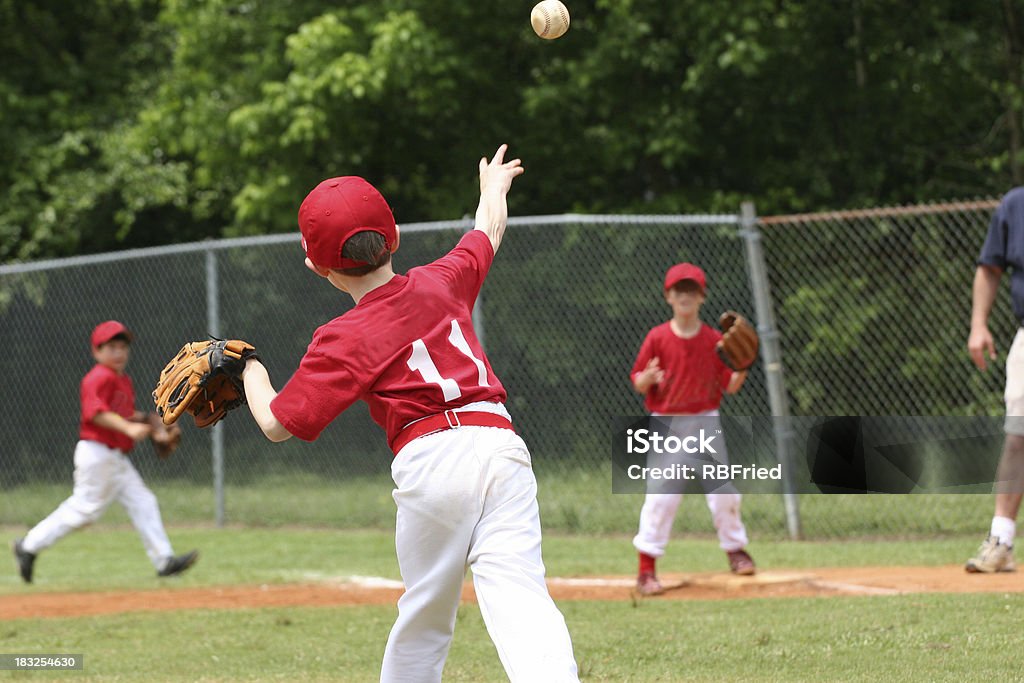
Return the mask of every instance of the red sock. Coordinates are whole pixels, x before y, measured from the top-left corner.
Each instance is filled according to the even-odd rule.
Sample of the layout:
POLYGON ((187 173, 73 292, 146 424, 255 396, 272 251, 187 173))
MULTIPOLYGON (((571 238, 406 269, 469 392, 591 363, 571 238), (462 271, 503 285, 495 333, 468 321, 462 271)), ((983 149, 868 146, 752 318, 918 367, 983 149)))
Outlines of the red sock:
POLYGON ((639 573, 642 574, 646 573, 655 574, 655 566, 656 558, 641 552, 639 554, 639 573))

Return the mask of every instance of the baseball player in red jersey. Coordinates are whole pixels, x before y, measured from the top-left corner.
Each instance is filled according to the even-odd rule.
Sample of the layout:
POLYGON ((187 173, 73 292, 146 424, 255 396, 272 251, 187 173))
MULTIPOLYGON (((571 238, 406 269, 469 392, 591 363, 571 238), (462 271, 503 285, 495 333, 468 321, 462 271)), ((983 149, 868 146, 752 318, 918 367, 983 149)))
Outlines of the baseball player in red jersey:
POLYGON ((140 536, 147 554, 159 576, 172 576, 187 570, 198 558, 197 550, 176 557, 163 525, 157 499, 144 482, 131 461, 130 454, 136 443, 147 438, 151 432, 146 413, 136 410, 133 383, 126 371, 133 335, 121 321, 109 320, 96 325, 91 335, 92 354, 97 364, 83 377, 80 386, 81 409, 78 441, 74 454, 74 485, 72 495, 48 516, 32 528, 25 537, 14 542, 13 549, 21 578, 28 583, 32 583, 36 556, 70 533, 95 522, 116 499, 124 507, 140 536))
POLYGON ((527 446, 515 432, 505 406, 506 392, 495 375, 473 330, 471 312, 507 224, 506 195, 513 179, 524 171, 519 160, 503 161, 507 147, 502 145, 491 160, 480 160, 480 201, 474 227, 445 257, 400 276, 391 269, 391 254, 399 247, 399 232, 386 201, 367 181, 357 177, 328 178, 309 193, 298 211, 307 267, 353 298, 357 306, 319 328, 293 377, 277 394, 259 360, 248 361, 243 377, 248 406, 269 439, 279 442, 293 436, 313 441, 336 416, 361 398, 369 405, 372 418, 383 427, 395 456, 392 466, 397 508, 396 551, 406 589, 384 653, 381 681, 440 681, 453 633, 465 568, 471 568, 481 612, 506 672, 512 682, 577 681, 577 669, 564 619, 548 594, 544 578, 536 487, 527 446))
MULTIPOLYGON (((665 297, 673 312, 673 319, 650 330, 642 344, 631 374, 634 389, 645 396, 645 407, 654 415, 690 415, 716 419, 723 393, 738 393, 748 373, 732 371, 717 355, 716 345, 723 335, 698 319, 705 296, 707 276, 694 264, 684 263, 669 268, 664 283, 665 297)), ((648 493, 641 511, 638 532, 633 541, 639 556, 637 591, 642 595, 656 595, 664 591, 656 573, 655 560, 664 554, 682 495, 677 493, 648 493)), ((727 554, 731 570, 738 574, 755 574, 755 564, 745 549, 748 539, 740 514, 740 493, 708 493, 706 498, 721 547, 727 554)))

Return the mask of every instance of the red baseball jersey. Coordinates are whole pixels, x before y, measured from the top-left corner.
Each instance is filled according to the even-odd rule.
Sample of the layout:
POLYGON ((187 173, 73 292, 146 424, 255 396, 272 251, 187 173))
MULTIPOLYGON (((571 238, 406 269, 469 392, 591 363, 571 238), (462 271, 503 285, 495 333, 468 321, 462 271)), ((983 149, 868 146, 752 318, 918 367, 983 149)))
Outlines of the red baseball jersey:
POLYGON ((681 338, 673 332, 670 321, 652 329, 647 335, 640 349, 631 374, 631 380, 644 369, 652 358, 657 357, 665 376, 662 382, 651 387, 645 398, 645 406, 651 413, 672 414, 695 414, 719 408, 724 389, 729 385, 733 371, 721 361, 716 352, 716 345, 722 334, 702 322, 699 332, 692 338, 681 338))
POLYGON ((80 387, 81 412, 79 438, 98 442, 127 453, 134 447, 134 441, 123 433, 97 425, 92 419, 101 412, 113 412, 127 419, 131 418, 134 413, 134 404, 135 398, 132 380, 127 374, 119 374, 113 369, 98 363, 83 378, 80 387))
POLYGON ((487 360, 472 325, 472 309, 495 254, 485 233, 475 230, 466 234, 451 252, 431 264, 410 270, 366 294, 354 308, 317 329, 297 371, 269 406, 280 423, 293 435, 312 442, 334 418, 360 398, 368 404, 372 418, 385 429, 389 445, 405 426, 418 419, 480 401, 503 402, 507 395, 487 360))

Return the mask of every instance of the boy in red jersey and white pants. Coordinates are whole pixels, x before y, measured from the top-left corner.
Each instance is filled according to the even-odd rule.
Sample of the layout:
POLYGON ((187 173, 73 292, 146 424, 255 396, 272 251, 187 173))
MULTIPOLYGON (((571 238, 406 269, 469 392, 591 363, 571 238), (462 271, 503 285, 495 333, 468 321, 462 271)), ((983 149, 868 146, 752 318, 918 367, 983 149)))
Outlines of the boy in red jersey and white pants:
MULTIPOLYGON (((746 379, 747 372, 734 372, 717 356, 716 345, 723 335, 698 319, 705 298, 706 276, 700 268, 692 264, 682 263, 669 268, 664 283, 665 298, 674 313, 672 319, 650 330, 643 342, 631 374, 634 389, 645 396, 645 407, 654 415, 689 415, 716 420, 723 393, 737 393, 746 379)), ((682 497, 682 493, 648 493, 641 511, 638 532, 632 541, 639 554, 637 590, 641 595, 658 595, 664 590, 656 574, 655 560, 662 556, 668 543, 674 518, 682 497)), ((732 572, 747 575, 755 573, 755 564, 745 548, 748 543, 746 531, 740 517, 740 493, 707 493, 706 498, 721 547, 727 554, 732 572)))
POLYGON ((484 157, 479 164, 481 196, 474 227, 447 256, 398 276, 391 268, 391 255, 399 247, 399 233, 387 202, 367 181, 354 176, 326 179, 307 196, 298 211, 307 267, 353 298, 357 306, 317 329, 296 373, 277 394, 259 360, 248 361, 243 377, 248 404, 256 421, 270 440, 315 439, 334 418, 360 398, 366 402, 375 421, 383 427, 395 456, 392 466, 397 508, 396 551, 406 589, 384 653, 381 681, 440 681, 453 632, 466 567, 471 567, 480 610, 507 674, 513 682, 577 681, 577 669, 564 619, 547 592, 541 555, 541 531, 530 455, 503 405, 507 394, 493 371, 473 330, 471 312, 507 224, 506 196, 513 179, 524 171, 519 159, 504 162, 505 144, 489 162, 484 157))
POLYGON ((130 455, 136 443, 149 437, 151 430, 146 413, 136 410, 133 383, 126 371, 133 334, 119 321, 109 320, 96 325, 90 338, 95 365, 83 378, 80 385, 80 408, 79 438, 74 453, 74 485, 72 495, 23 537, 13 542, 13 550, 20 575, 26 583, 32 583, 36 556, 71 532, 96 522, 115 499, 125 508, 144 545, 147 555, 161 577, 177 575, 191 567, 199 557, 197 551, 175 556, 164 527, 156 497, 146 485, 132 462, 130 455))

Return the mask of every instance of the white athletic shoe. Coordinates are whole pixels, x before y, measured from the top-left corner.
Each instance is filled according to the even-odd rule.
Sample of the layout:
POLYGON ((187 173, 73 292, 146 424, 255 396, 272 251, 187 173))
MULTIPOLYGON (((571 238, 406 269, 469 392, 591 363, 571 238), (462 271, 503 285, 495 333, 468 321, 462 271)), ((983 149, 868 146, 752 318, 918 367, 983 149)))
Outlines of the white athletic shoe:
POLYGON ((975 556, 968 560, 965 566, 965 570, 970 573, 983 573, 1014 572, 1016 568, 1013 555, 1013 547, 1000 543, 998 538, 990 535, 983 542, 975 556))

